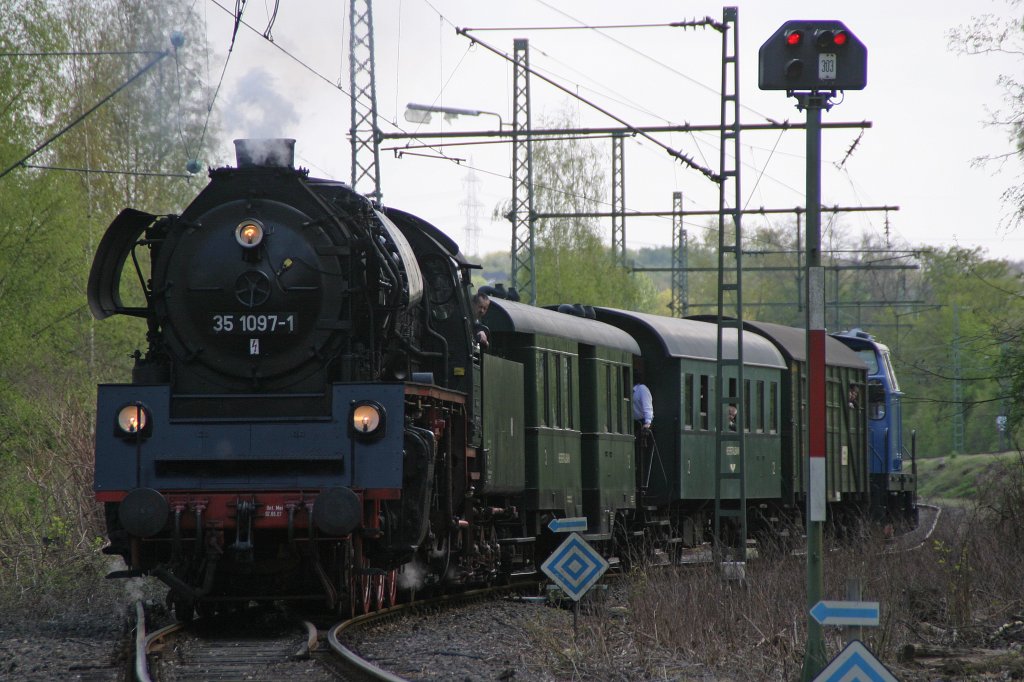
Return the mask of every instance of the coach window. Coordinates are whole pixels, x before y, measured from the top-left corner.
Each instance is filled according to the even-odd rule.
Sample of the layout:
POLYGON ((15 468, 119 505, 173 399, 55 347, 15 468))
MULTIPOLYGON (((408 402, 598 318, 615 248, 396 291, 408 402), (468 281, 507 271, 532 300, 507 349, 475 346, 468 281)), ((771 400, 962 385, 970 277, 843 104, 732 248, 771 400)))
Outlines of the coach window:
POLYGON ((693 375, 689 373, 684 373, 684 397, 683 402, 684 430, 693 430, 694 395, 693 375))
POLYGON ((574 418, 575 393, 573 381, 573 360, 572 356, 565 356, 566 374, 566 379, 565 384, 567 388, 567 405, 566 424, 569 429, 575 429, 574 418))
POLYGON ((709 402, 709 377, 706 375, 700 375, 700 430, 708 430, 709 422, 708 408, 709 402))
POLYGON ((765 429, 764 417, 765 399, 765 382, 759 379, 756 383, 756 406, 755 410, 756 418, 756 432, 763 433, 765 429))
POLYGON ((545 350, 539 353, 539 364, 541 368, 542 376, 541 388, 543 397, 543 409, 540 416, 541 426, 547 426, 551 424, 551 420, 550 416, 551 412, 549 380, 548 354, 545 350))
POLYGON ((631 407, 632 403, 632 393, 631 368, 627 366, 622 366, 617 369, 615 374, 617 395, 620 406, 617 411, 617 416, 620 433, 632 433, 633 424, 631 407))
POLYGON ((603 430, 606 432, 615 432, 613 416, 618 416, 613 413, 613 402, 613 397, 618 395, 614 388, 612 380, 612 367, 609 363, 602 366, 604 370, 603 374, 604 390, 600 392, 603 396, 606 403, 604 411, 605 422, 603 430))
POLYGON ((566 392, 561 389, 564 385, 562 382, 562 356, 557 353, 552 353, 551 357, 553 368, 555 375, 555 417, 551 424, 558 428, 563 428, 565 424, 564 414, 565 406, 564 398, 566 392))
POLYGON ((751 429, 752 420, 751 389, 751 381, 744 379, 744 393, 743 397, 744 403, 744 431, 749 432, 751 429))
POLYGON ((632 400, 632 391, 631 366, 623 366, 617 376, 619 383, 617 387, 620 398, 619 402, 620 404, 618 417, 619 421, 618 433, 631 433, 633 425, 631 402, 632 400))
POLYGON ((778 384, 775 382, 771 382, 769 386, 769 429, 772 434, 776 433, 778 429, 777 417, 778 395, 778 384))

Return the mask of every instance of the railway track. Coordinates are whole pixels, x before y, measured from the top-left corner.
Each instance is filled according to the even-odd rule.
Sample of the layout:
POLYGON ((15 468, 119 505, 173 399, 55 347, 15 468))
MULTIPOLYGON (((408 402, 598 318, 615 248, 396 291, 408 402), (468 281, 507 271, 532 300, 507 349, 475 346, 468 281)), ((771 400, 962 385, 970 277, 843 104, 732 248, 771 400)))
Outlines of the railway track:
POLYGON ((443 610, 524 588, 524 584, 483 589, 404 604, 354 618, 322 628, 279 610, 250 610, 234 614, 198 620, 188 627, 178 623, 147 633, 143 604, 136 604, 136 622, 134 678, 140 682, 213 682, 233 680, 267 680, 300 679, 304 681, 399 682, 403 680, 366 660, 346 644, 346 639, 355 632, 415 613, 443 610))
MULTIPOLYGON (((234 680, 274 680, 285 679, 401 682, 402 678, 361 657, 350 642, 358 641, 360 632, 425 612, 434 615, 474 601, 481 601, 536 585, 537 580, 497 588, 490 588, 400 605, 320 628, 291 614, 269 609, 248 611, 232 618, 224 616, 198 621, 188 629, 177 623, 147 635, 141 603, 137 608, 135 678, 141 682, 178 682, 234 680)), ((894 538, 887 551, 911 551, 922 546, 934 530, 941 512, 938 508, 922 504, 921 522, 918 529, 894 538)), ((709 552, 695 553, 684 560, 683 564, 702 563, 711 560, 709 552)))
POLYGON ((330 681, 340 679, 313 654, 318 645, 319 633, 312 623, 300 621, 285 613, 270 609, 255 609, 198 620, 187 628, 180 624, 171 625, 147 634, 144 614, 140 603, 136 608, 137 627, 136 631, 135 678, 140 682, 213 682, 233 680, 273 680, 292 679, 330 681))

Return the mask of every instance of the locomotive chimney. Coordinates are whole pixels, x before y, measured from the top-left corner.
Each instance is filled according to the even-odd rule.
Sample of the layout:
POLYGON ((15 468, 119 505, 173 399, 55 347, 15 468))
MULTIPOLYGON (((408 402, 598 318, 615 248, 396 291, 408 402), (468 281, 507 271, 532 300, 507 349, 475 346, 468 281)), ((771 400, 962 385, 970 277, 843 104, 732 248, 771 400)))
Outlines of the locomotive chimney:
POLYGON ((266 139, 235 139, 237 168, 268 167, 280 167, 293 168, 295 139, 287 138, 270 138, 266 139))

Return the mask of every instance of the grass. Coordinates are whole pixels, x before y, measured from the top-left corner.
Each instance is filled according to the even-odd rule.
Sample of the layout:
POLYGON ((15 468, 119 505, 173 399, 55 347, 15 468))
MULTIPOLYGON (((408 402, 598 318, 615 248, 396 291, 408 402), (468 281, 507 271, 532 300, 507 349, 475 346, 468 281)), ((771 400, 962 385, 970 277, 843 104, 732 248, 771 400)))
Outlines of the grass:
POLYGON ((996 453, 997 454, 955 455, 917 460, 917 468, 919 483, 919 495, 925 500, 933 503, 960 506, 978 497, 978 481, 988 480, 992 473, 1000 470, 1004 467, 1020 461, 1020 454, 1014 452, 996 453))

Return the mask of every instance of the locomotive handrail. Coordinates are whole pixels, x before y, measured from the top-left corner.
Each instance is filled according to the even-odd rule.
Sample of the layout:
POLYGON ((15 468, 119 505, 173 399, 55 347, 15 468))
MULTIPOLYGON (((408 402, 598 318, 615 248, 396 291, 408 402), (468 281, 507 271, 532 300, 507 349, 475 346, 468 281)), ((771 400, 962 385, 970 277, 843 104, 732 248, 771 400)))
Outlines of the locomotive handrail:
POLYGON ((886 427, 883 431, 883 436, 884 450, 883 461, 882 461, 885 471, 889 470, 891 458, 890 454, 889 427, 886 427))
POLYGON ((911 448, 910 452, 911 456, 911 463, 912 473, 916 479, 917 475, 916 460, 916 435, 917 431, 915 429, 911 431, 911 448))

